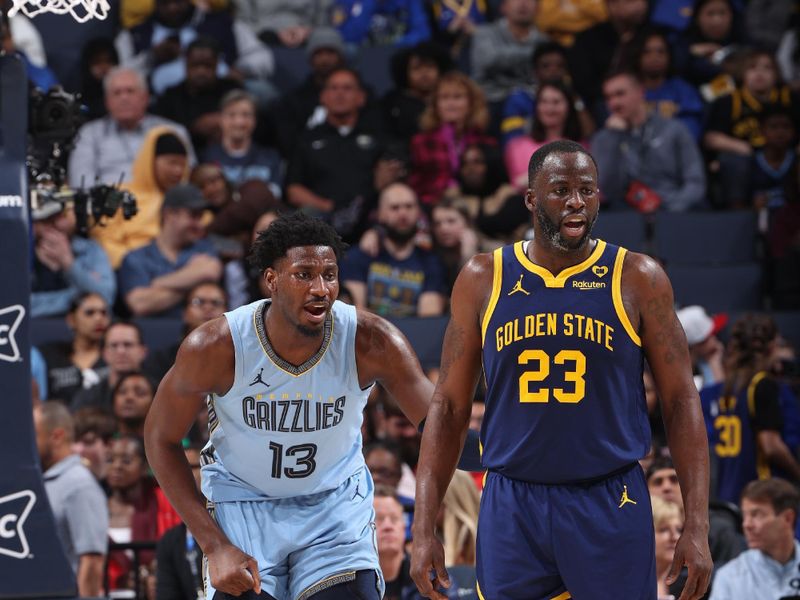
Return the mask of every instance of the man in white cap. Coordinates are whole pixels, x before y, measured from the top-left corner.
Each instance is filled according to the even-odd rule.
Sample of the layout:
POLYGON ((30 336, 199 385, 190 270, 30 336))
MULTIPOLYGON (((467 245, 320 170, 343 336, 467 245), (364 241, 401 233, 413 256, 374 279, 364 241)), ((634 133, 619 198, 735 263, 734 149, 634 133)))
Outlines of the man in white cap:
POLYGON ((727 314, 718 314, 711 318, 703 307, 696 305, 691 305, 677 311, 678 318, 684 330, 687 340, 693 365, 694 380, 698 390, 708 385, 720 382, 724 379, 723 355, 724 347, 721 341, 717 338, 716 334, 723 329, 727 321, 727 314))

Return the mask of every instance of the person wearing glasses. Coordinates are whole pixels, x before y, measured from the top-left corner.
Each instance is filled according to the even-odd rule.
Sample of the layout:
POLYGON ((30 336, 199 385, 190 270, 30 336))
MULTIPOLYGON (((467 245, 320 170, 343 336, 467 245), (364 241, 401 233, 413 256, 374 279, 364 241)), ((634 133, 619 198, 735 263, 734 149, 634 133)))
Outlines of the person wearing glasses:
POLYGON ((86 389, 80 390, 75 396, 70 406, 72 413, 83 407, 91 406, 100 407, 110 411, 112 406, 112 391, 118 384, 123 373, 140 370, 148 351, 143 339, 141 329, 137 324, 127 321, 117 321, 108 325, 102 345, 102 358, 108 366, 108 373, 94 385, 86 389))
POLYGON ((222 315, 228 309, 228 299, 224 288, 216 283, 209 282, 196 285, 187 295, 183 311, 183 320, 184 328, 182 338, 174 343, 151 354, 144 362, 143 370, 154 381, 159 382, 175 361, 178 349, 184 337, 199 326, 204 323, 222 315))

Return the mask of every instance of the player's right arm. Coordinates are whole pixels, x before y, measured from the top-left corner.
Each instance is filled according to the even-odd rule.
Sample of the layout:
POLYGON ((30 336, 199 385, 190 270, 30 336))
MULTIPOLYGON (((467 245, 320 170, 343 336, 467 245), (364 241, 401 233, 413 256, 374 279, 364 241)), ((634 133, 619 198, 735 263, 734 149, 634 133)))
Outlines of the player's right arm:
POLYGON ((204 500, 197 488, 182 447, 182 441, 204 404, 205 396, 210 393, 224 394, 232 387, 234 376, 234 354, 233 343, 226 319, 222 316, 198 327, 182 343, 173 366, 161 381, 145 423, 145 445, 148 460, 162 488, 208 558, 211 582, 215 589, 237 596, 251 588, 260 593, 260 583, 256 561, 233 545, 207 512, 204 500))
POLYGON ((440 372, 426 420, 417 472, 417 477, 411 574, 422 596, 438 600, 445 600, 446 596, 437 591, 439 584, 449 586, 449 580, 445 569, 443 549, 435 534, 436 517, 444 495, 454 472, 464 441, 468 426, 472 402, 481 367, 481 313, 492 287, 493 267, 491 254, 482 254, 474 257, 464 266, 455 283, 451 301, 451 317, 444 339, 440 372), (432 582, 430 572, 435 570, 436 578, 432 582))

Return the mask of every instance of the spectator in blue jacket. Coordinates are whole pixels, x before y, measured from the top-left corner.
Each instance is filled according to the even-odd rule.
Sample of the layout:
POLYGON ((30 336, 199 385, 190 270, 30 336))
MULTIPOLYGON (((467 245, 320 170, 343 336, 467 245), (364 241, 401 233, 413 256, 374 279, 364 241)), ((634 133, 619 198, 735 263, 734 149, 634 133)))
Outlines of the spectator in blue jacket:
POLYGON ((76 235, 76 219, 73 207, 50 200, 32 211, 34 246, 31 305, 31 317, 59 316, 66 314, 72 301, 82 293, 91 292, 97 293, 109 304, 113 304, 116 291, 116 282, 108 257, 97 242, 76 235))

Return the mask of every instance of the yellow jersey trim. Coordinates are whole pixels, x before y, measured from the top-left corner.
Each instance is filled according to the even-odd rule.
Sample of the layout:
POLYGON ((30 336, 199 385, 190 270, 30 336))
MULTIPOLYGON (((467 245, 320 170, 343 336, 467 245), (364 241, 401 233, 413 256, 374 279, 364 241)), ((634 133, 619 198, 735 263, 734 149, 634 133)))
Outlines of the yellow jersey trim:
POLYGON ((641 347, 642 343, 641 338, 635 330, 628 316, 624 306, 622 298, 621 281, 624 260, 627 250, 623 248, 619 248, 614 264, 612 279, 612 296, 614 308, 618 318, 630 338, 637 346, 641 347))
POLYGON ((571 594, 567 591, 564 592, 556 596, 551 598, 551 600, 567 600, 572 598, 571 594))
MULTIPOLYGON (((755 391, 757 386, 768 374, 764 371, 757 373, 752 379, 747 390, 747 396, 748 410, 751 417, 755 415, 755 391)), ((756 463, 757 475, 759 480, 769 479, 772 476, 769 462, 757 444, 756 451, 756 463)))
POLYGON ((477 594, 480 600, 485 600, 480 588, 479 582, 476 581, 476 588, 477 594))
POLYGON ((493 250, 493 282, 491 295, 485 313, 483 317, 481 330, 482 346, 485 339, 486 332, 492 315, 498 302, 502 286, 502 271, 503 267, 502 254, 502 247, 493 250))
POLYGON ((563 288, 567 280, 571 277, 586 270, 599 260, 605 250, 606 244, 603 240, 597 240, 595 248, 586 260, 580 263, 567 268, 562 271, 557 275, 553 275, 549 270, 532 262, 523 249, 523 242, 519 241, 514 244, 514 252, 517 259, 524 268, 542 278, 547 288, 563 288))
POLYGON ((332 311, 328 314, 324 323, 323 340, 319 350, 301 365, 293 365, 279 356, 272 346, 267 335, 264 320, 264 315, 271 300, 266 300, 253 310, 253 325, 262 350, 275 367, 287 374, 296 378, 305 374, 315 367, 322 359, 327 351, 333 338, 335 321, 332 311))
POLYGON ((767 376, 767 372, 762 371, 754 375, 750 382, 748 386, 747 394, 748 410, 751 417, 755 415, 755 391, 758 384, 763 379, 767 376))

